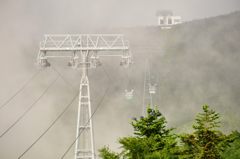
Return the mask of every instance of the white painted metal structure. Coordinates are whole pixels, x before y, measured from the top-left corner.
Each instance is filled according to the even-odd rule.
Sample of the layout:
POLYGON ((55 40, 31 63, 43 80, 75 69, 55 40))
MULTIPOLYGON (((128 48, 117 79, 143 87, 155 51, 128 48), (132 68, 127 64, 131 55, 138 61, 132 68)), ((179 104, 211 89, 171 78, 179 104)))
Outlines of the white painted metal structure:
POLYGON ((181 19, 183 19, 179 16, 159 16, 158 19, 158 25, 163 29, 170 29, 172 26, 182 23, 181 19))
POLYGON ((158 11, 157 14, 158 22, 158 26, 159 26, 163 29, 170 29, 172 26, 182 23, 182 17, 180 16, 174 16, 172 12, 170 11, 164 10, 166 11, 158 11))
POLYGON ((127 41, 125 41, 123 35, 117 34, 116 35, 110 34, 86 34, 68 35, 62 34, 64 35, 45 35, 43 40, 40 44, 40 48, 37 61, 38 61, 38 64, 45 67, 51 65, 48 61, 49 58, 69 58, 70 60, 68 65, 74 68, 78 68, 82 70, 82 74, 80 82, 79 104, 78 109, 77 126, 75 152, 75 159, 95 159, 94 146, 94 141, 92 119, 91 117, 92 115, 90 97, 90 92, 88 76, 88 69, 97 67, 102 64, 99 62, 100 57, 108 56, 112 56, 121 57, 121 61, 120 64, 124 66, 129 66, 131 63, 131 55, 129 51, 129 45, 127 41))
POLYGON ((153 81, 151 81, 151 74, 148 60, 147 59, 145 66, 144 84, 143 93, 143 104, 142 115, 145 116, 146 114, 147 107, 150 106, 150 108, 153 108, 153 96, 156 92, 156 83, 153 84, 153 81))
POLYGON ((156 84, 153 84, 149 83, 149 93, 151 94, 155 94, 156 92, 156 84))
POLYGON ((126 89, 125 90, 125 97, 127 100, 131 100, 133 97, 134 89, 131 89, 130 91, 126 89))

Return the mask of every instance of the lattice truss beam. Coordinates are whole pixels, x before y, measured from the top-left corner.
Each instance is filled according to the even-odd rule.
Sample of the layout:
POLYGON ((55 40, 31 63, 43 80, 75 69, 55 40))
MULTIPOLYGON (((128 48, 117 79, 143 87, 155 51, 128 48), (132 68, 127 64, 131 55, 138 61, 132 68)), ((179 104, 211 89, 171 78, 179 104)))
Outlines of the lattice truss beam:
POLYGON ((47 60, 49 58, 70 58, 70 63, 68 64, 74 67, 78 67, 81 66, 80 56, 82 51, 88 51, 89 55, 88 65, 92 67, 96 67, 96 65, 100 64, 100 57, 107 56, 117 56, 122 57, 121 64, 128 66, 131 62, 131 53, 127 50, 129 50, 129 42, 125 40, 123 34, 65 34, 67 35, 61 34, 63 35, 45 35, 43 40, 40 43, 40 47, 38 55, 38 63, 42 66, 48 66, 50 65, 47 60))
POLYGON ((57 34, 59 35, 53 34, 55 35, 46 35, 45 34, 44 39, 40 44, 40 49, 44 51, 55 50, 59 51, 60 50, 77 50, 75 51, 82 50, 97 50, 95 51, 102 50, 123 50, 123 49, 127 50, 128 48, 128 41, 124 40, 122 34, 65 34, 57 34))

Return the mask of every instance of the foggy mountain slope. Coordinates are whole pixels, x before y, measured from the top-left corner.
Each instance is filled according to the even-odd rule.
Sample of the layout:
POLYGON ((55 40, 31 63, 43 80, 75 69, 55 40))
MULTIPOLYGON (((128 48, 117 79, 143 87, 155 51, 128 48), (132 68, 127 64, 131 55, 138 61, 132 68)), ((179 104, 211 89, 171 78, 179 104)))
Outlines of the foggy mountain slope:
MULTIPOLYGON (((157 94, 154 97, 154 102, 159 108, 161 112, 165 115, 170 126, 177 127, 177 131, 184 132, 189 131, 192 122, 196 114, 201 111, 202 104, 208 104, 222 115, 223 127, 224 131, 230 131, 235 129, 239 130, 240 122, 238 116, 240 102, 239 98, 240 92, 240 72, 239 68, 240 64, 240 47, 239 43, 240 39, 240 12, 236 12, 228 15, 221 16, 184 23, 169 30, 162 30, 158 27, 140 27, 116 29, 104 31, 107 33, 114 33, 119 32, 123 33, 130 42, 130 46, 134 57, 134 64, 128 69, 119 68, 118 63, 110 61, 103 62, 103 65, 113 80, 113 82, 103 86, 107 88, 110 84, 111 90, 106 101, 102 106, 94 120, 95 126, 95 133, 97 148, 103 145, 108 145, 116 150, 119 145, 115 142, 119 137, 132 134, 132 130, 129 123, 132 116, 141 116, 142 106, 143 84, 145 65, 146 58, 150 60, 153 79, 157 80, 158 88, 157 94), (129 101, 124 98, 124 90, 127 89, 135 88, 135 98, 129 101), (110 129, 104 130, 106 123, 110 129), (130 87, 127 83, 131 83, 130 87)), ((98 86, 98 79, 91 78, 92 89, 98 86)))
MULTIPOLYGON (((158 27, 141 27, 110 29, 99 33, 123 33, 129 41, 134 58, 134 63, 131 68, 126 69, 119 66, 119 60, 103 59, 103 66, 89 71, 89 75, 93 112, 103 97, 105 98, 93 118, 96 150, 104 145, 108 145, 114 149, 118 149, 117 138, 133 134, 130 123, 132 117, 141 115, 142 107, 142 97, 145 62, 147 57, 151 63, 151 72, 154 79, 158 81, 158 90, 153 102, 159 106, 161 112, 165 115, 170 126, 188 129, 196 113, 200 111, 202 104, 209 104, 224 116, 223 122, 225 130, 239 129, 240 123, 238 116, 240 100, 240 72, 239 68, 240 64, 240 11, 231 14, 184 23, 169 30, 162 30, 158 27), (135 97, 131 100, 126 100, 123 93, 126 88, 135 88, 135 97), (109 87, 107 94, 103 96, 104 92, 109 87)), ((27 117, 0 141, 0 158, 16 158, 34 142, 56 117, 78 90, 80 77, 79 71, 68 69, 66 61, 51 61, 52 66, 55 66, 70 84, 64 82, 61 78, 45 97, 27 117)), ((2 39, 4 46, 3 53, 9 53, 1 61, 2 84, 0 97, 2 102, 37 70, 33 63, 35 62, 39 39, 46 30, 40 30, 34 22, 30 21, 24 25, 32 26, 20 32, 23 29, 16 26, 18 33, 13 32, 10 37, 2 39), (12 35, 19 37, 12 41, 12 35), (10 43, 18 45, 13 47, 10 43)), ((59 158, 75 138, 77 111, 77 100, 73 105, 59 121, 27 154, 25 158, 59 158)), ((15 118, 14 114, 20 114, 32 99, 28 93, 36 97, 52 78, 58 74, 51 69, 47 69, 31 84, 28 91, 19 96, 15 102, 10 104, 5 111, 1 113, 2 123, 6 123, 6 117, 15 118)), ((74 145, 67 158, 73 158, 74 145)), ((68 27, 63 29, 72 32, 68 27)), ((49 32, 56 29, 52 27, 49 32)), ((5 125, 2 130, 9 125, 5 125)))
POLYGON ((131 76, 143 80, 144 63, 145 59, 149 58, 152 64, 152 75, 159 78, 158 85, 158 93, 155 98, 155 104, 159 105, 161 111, 164 113, 171 124, 178 126, 193 119, 194 115, 200 110, 200 106, 204 104, 208 104, 224 115, 224 127, 227 129, 232 127, 237 129, 240 124, 238 116, 235 112, 239 112, 240 108, 239 106, 240 102, 239 96, 240 94, 240 47, 239 43, 240 39, 240 12, 236 12, 231 14, 184 23, 169 30, 162 30, 157 27, 148 27, 123 29, 121 30, 127 37, 130 41, 131 47, 134 57, 134 67, 142 71, 141 77, 131 76))

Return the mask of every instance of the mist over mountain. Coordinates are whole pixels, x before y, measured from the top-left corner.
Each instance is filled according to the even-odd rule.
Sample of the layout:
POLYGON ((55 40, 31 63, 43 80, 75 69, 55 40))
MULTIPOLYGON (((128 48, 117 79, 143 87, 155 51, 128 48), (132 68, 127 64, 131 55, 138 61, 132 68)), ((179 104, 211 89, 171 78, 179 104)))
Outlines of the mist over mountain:
MULTIPOLYGON (((157 84, 157 92, 154 96, 153 102, 165 116, 170 126, 188 130, 188 124, 201 109, 201 105, 208 104, 223 116, 223 129, 228 132, 235 129, 239 130, 240 122, 238 116, 240 109, 240 40, 240 11, 230 14, 183 23, 168 30, 163 30, 156 26, 142 27, 116 28, 94 31, 98 33, 123 33, 130 42, 131 51, 133 55, 134 64, 128 69, 119 66, 119 59, 101 59, 103 66, 89 71, 92 105, 93 110, 98 107, 99 102, 104 98, 99 108, 93 118, 96 149, 108 144, 116 150, 119 146, 115 141, 122 136, 130 135, 132 131, 130 124, 131 118, 140 116, 142 111, 143 87, 146 60, 149 61, 152 78, 157 84), (125 100, 124 90, 134 88, 134 96, 132 100, 125 100), (102 94, 108 89, 106 96, 102 94)), ((49 61, 62 75, 68 83, 60 78, 47 95, 19 125, 5 137, 0 139, 0 158, 15 158, 25 150, 44 130, 57 116, 78 90, 81 72, 73 70, 62 64, 67 61, 49 61)), ((31 36, 40 34, 34 29, 24 37, 31 43, 23 42, 25 38, 15 37, 15 42, 19 41, 18 46, 12 47, 8 57, 1 60, 1 72, 3 72, 2 80, 7 82, 1 84, 1 93, 0 100, 2 101, 12 94, 16 87, 19 88, 20 81, 25 81, 36 70, 34 63, 38 48, 37 39, 31 36), (6 67, 13 62, 11 69, 6 67), (11 89, 3 88, 12 85, 11 89)), ((52 129, 26 154, 25 158, 59 158, 75 138, 77 111, 77 100, 73 105, 52 129)), ((22 113, 33 100, 37 98, 44 89, 58 74, 48 67, 36 79, 21 96, 14 100, 10 107, 5 109, 0 115, 2 127, 1 132, 22 113)), ((73 158, 73 147, 66 158, 73 158)), ((11 43, 10 38, 0 39, 6 43, 11 43)), ((9 51, 5 45, 3 52, 9 51)))
MULTIPOLYGON (((234 130, 239 130, 240 122, 238 118, 239 106, 240 102, 239 98, 240 92, 240 47, 239 43, 240 39, 240 12, 235 12, 230 14, 211 18, 192 21, 174 27, 168 30, 163 30, 156 26, 148 27, 118 28, 120 29, 105 30, 106 33, 112 33, 119 32, 124 34, 129 41, 134 60, 134 64, 128 69, 119 68, 118 63, 102 59, 104 67, 112 79, 111 85, 111 89, 106 102, 95 118, 95 124, 96 139, 108 145, 112 142, 110 138, 117 138, 131 133, 130 120, 133 116, 139 117, 142 111, 143 91, 143 87, 146 59, 150 64, 150 71, 153 79, 157 84, 157 92, 153 98, 154 103, 166 117, 170 126, 176 127, 179 131, 192 129, 189 122, 192 122, 196 114, 200 111, 203 104, 208 104, 222 115, 223 130, 227 132, 234 130), (135 88, 135 94, 133 100, 128 100, 124 99, 124 90, 135 88), (108 130, 105 132, 101 130, 107 125, 108 130)), ((99 81, 99 77, 91 78, 91 83, 97 87, 99 81)))
POLYGON ((128 103, 122 99, 123 93, 123 89, 119 96, 114 96, 113 100, 118 101, 112 107, 125 107, 125 112, 115 111, 119 115, 115 123, 119 122, 123 123, 125 116, 129 118, 134 115, 139 116, 142 110, 143 84, 145 65, 146 60, 149 59, 151 69, 150 70, 153 80, 157 81, 157 93, 154 97, 154 103, 158 106, 160 110, 166 117, 170 125, 181 130, 190 128, 187 123, 193 120, 197 112, 199 112, 202 104, 209 104, 217 111, 222 114, 223 129, 227 132, 234 130, 239 130, 239 126, 240 122, 238 116, 240 102, 239 98, 240 92, 240 47, 239 43, 240 39, 240 12, 235 12, 230 14, 211 18, 192 21, 176 26, 169 30, 162 30, 158 27, 141 27, 118 29, 129 39, 131 48, 134 58, 134 62, 133 67, 126 71, 128 75, 121 72, 110 71, 110 74, 115 77, 121 78, 120 83, 116 80, 115 82, 120 87, 122 86, 129 87, 128 82, 132 83, 131 87, 135 89, 136 94, 133 100, 128 103))

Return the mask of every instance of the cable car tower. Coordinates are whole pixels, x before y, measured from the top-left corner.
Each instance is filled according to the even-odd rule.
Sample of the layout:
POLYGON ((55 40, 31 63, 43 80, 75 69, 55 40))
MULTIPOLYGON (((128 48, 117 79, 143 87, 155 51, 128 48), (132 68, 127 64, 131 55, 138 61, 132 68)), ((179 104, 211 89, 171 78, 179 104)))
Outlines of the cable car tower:
POLYGON ((128 100, 132 100, 134 95, 134 88, 132 88, 132 86, 131 77, 129 77, 132 73, 129 72, 130 69, 128 69, 128 70, 125 76, 126 76, 127 80, 127 85, 126 83, 124 94, 125 92, 125 99, 128 100))
POLYGON ((156 88, 157 84, 155 83, 154 82, 152 78, 150 70, 149 61, 147 60, 145 64, 145 71, 144 80, 143 97, 143 102, 142 115, 145 116, 146 114, 147 106, 150 106, 150 108, 153 108, 153 95, 156 94, 156 88))
POLYGON ((97 67, 101 65, 100 58, 105 57, 120 57, 121 59, 120 64, 126 67, 131 64, 131 54, 129 51, 129 46, 128 41, 125 40, 123 35, 119 34, 76 34, 72 35, 68 34, 63 34, 59 35, 45 35, 43 40, 40 44, 40 47, 37 59, 37 63, 41 66, 46 67, 50 66, 48 59, 53 58, 65 58, 69 59, 68 65, 73 68, 80 69, 82 72, 81 81, 80 79, 79 98, 78 112, 77 123, 76 138, 75 149, 75 159, 95 159, 93 130, 91 105, 90 96, 90 92, 88 74, 88 69, 97 67))

